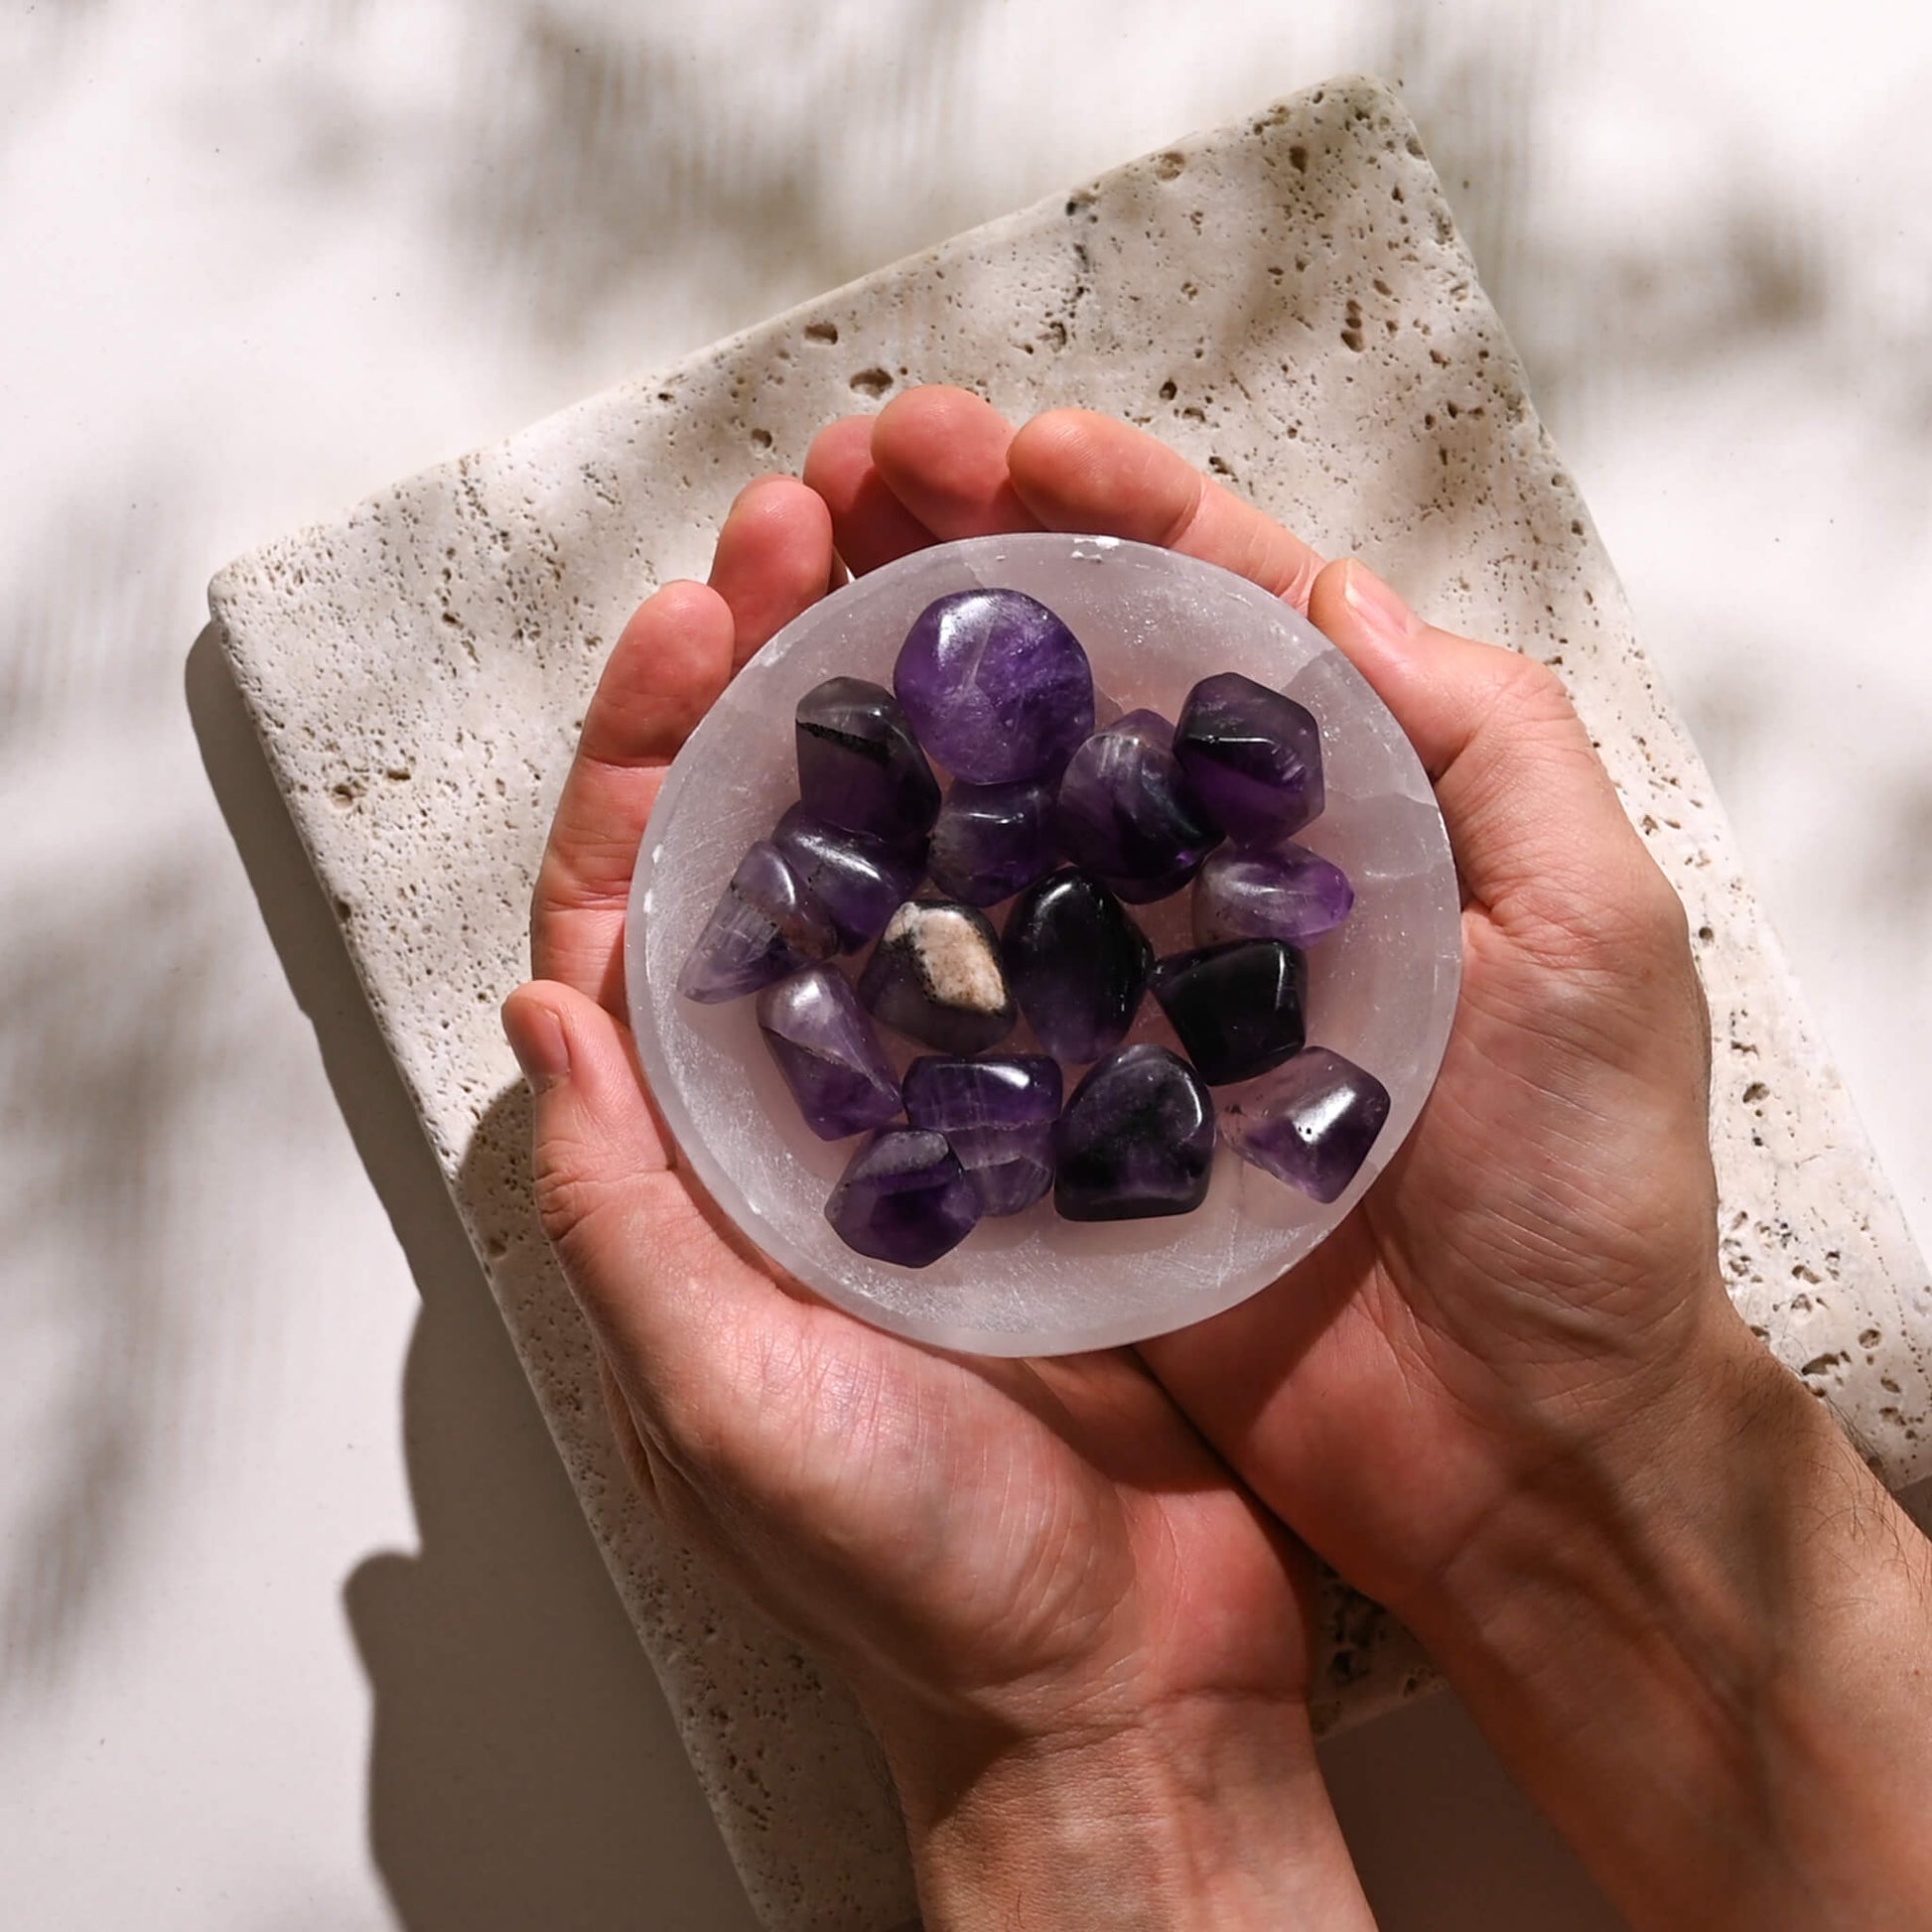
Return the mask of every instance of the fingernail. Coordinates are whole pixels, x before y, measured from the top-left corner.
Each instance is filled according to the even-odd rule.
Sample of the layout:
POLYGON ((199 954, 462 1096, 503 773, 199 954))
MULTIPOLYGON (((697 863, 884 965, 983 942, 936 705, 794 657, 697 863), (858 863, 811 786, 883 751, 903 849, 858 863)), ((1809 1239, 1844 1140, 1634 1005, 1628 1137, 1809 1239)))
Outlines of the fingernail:
POLYGON ((502 1016, 505 1034, 531 1090, 539 1093, 569 1074, 570 1066, 567 1038, 557 1013, 536 999, 506 1003, 502 1016))
POLYGON ((1395 593, 1363 565, 1350 560, 1343 585, 1344 601, 1363 625, 1381 640, 1393 644, 1406 643, 1420 627, 1418 618, 1395 593))

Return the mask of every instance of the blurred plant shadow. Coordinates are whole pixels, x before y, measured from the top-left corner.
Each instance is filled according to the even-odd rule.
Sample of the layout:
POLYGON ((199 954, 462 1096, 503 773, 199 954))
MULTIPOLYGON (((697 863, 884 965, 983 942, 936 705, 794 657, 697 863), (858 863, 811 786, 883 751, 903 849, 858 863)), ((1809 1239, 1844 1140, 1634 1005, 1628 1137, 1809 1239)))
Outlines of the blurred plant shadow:
POLYGON ((205 766, 296 1000, 314 1027, 327 1074, 366 1173, 390 1219, 424 1301, 403 1382, 403 1433, 421 1549, 371 1556, 346 1580, 343 1596, 373 1695, 368 1816, 372 1851, 401 1922, 412 1932, 523 1932, 532 1925, 597 1932, 625 1923, 716 1932, 754 1924, 648 1665, 594 1546, 486 1285, 358 984, 349 956, 277 790, 210 624, 196 641, 186 667, 187 701, 205 766))

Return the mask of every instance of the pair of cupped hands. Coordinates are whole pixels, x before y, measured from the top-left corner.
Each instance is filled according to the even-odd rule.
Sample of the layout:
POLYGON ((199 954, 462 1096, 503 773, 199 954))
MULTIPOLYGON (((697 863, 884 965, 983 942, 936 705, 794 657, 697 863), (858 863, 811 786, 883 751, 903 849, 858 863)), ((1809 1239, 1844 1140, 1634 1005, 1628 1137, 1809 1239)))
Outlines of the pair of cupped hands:
POLYGON ((1019 430, 965 391, 927 387, 819 434, 800 480, 768 476, 741 493, 720 532, 709 584, 666 584, 627 622, 590 707, 535 892, 532 981, 506 1003, 505 1026, 535 1093, 535 1177, 542 1218, 601 1347, 610 1409, 636 1481, 673 1527, 851 1683, 894 1768, 929 1925, 1356 1925, 1370 1922, 1320 1782, 1310 1724, 1311 1550, 1416 1628, 1511 1763, 1632 1914, 1671 1924, 1744 1882, 1735 1832, 1711 1856, 1703 1751, 1732 1767, 1725 1725, 1750 1674, 1754 1604, 1718 1580, 1760 1570, 1762 1497, 1725 1474, 1767 1426, 1818 1466, 1835 1451, 1735 1315, 1721 1284, 1707 1119, 1709 1031, 1681 903, 1638 840, 1556 675, 1534 659, 1433 628, 1356 561, 1331 562, 1151 437, 1100 415, 1055 409, 1019 430), (1361 1204, 1305 1266, 1229 1312, 1136 1348, 1040 1361, 964 1359, 883 1334, 779 1280, 703 1196, 654 1111, 626 1034, 621 941, 633 857, 668 762, 740 665, 842 579, 938 541, 1039 527, 1159 543, 1238 572, 1308 615, 1365 676, 1413 741, 1437 788, 1463 888, 1464 982, 1442 1073, 1414 1133, 1361 1204), (1689 1725, 1671 1753, 1645 1726, 1689 1725))

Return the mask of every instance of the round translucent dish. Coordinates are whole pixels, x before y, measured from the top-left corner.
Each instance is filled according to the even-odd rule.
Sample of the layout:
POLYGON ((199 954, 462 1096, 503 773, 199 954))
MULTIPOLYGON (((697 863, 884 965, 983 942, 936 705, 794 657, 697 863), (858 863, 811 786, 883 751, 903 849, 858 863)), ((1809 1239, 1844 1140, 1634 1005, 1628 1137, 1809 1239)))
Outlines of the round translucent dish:
MULTIPOLYGON (((695 731, 668 772, 637 857, 626 931, 627 993, 642 1070, 686 1162, 720 1206, 771 1261, 830 1302, 884 1328, 942 1347, 991 1355, 1067 1353, 1131 1342, 1204 1318, 1239 1303, 1303 1259, 1347 1214, 1412 1128, 1442 1060, 1460 981, 1460 900, 1445 828, 1426 775, 1407 738, 1364 680, 1310 622, 1257 587, 1225 570, 1163 550, 1109 539, 1028 534, 974 539, 924 550, 855 581, 790 623, 747 665, 695 731), (1073 628, 1093 662, 1102 720, 1141 705, 1174 718, 1189 687, 1207 673, 1236 670, 1295 697, 1321 725, 1326 807, 1297 839, 1344 868, 1358 893, 1351 918, 1310 947, 1309 1036, 1375 1073, 1391 1094, 1391 1114, 1364 1167, 1338 1200, 1322 1206, 1220 1147, 1206 1202, 1190 1215, 1115 1223, 1065 1222, 1046 1199, 1014 1217, 984 1219, 954 1251, 919 1271, 875 1261, 844 1246, 824 1217, 824 1205, 858 1141, 821 1142, 803 1124, 757 1028, 755 998, 701 1007, 676 994, 677 973, 741 856, 797 797, 792 719, 797 699, 828 676, 852 675, 890 686, 897 652, 912 621, 935 597, 976 586, 1020 589, 1047 605, 1073 628)), ((1134 910, 1163 952, 1187 946, 1188 895, 1134 910)), ((1175 1041, 1150 996, 1131 1037, 1175 1041)), ((921 1048, 881 1028, 881 1037, 900 1070, 921 1048)), ((1033 1044, 1024 1027, 1001 1051, 1033 1044)))

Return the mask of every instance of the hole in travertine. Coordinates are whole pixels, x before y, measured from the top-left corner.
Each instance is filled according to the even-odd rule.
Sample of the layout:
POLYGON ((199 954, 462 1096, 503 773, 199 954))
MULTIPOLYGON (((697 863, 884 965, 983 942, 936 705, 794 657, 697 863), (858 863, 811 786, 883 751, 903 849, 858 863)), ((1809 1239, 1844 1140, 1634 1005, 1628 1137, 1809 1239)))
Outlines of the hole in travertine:
POLYGON ((1868 1327, 1860 1333, 1858 1338, 1860 1346, 1868 1349, 1875 1348, 1881 1340, 1881 1331, 1876 1327, 1868 1327))
POLYGON ((881 367, 875 366, 858 371, 849 378, 849 386, 854 391, 873 398, 883 395, 893 384, 894 379, 891 372, 881 367))
POLYGON ((1755 1104, 1765 1099, 1768 1095, 1768 1088, 1763 1082, 1754 1081, 1745 1088, 1741 1097, 1745 1104, 1755 1104))
POLYGON ((1309 156, 1306 146, 1298 144, 1289 148, 1289 160, 1294 169, 1299 173, 1307 173, 1309 156))
POLYGON ((1186 164, 1184 156, 1177 151, 1169 151, 1158 156, 1155 163, 1155 170, 1158 178, 1164 181, 1173 180, 1183 172, 1186 164))
POLYGON ((839 340, 839 332, 836 324, 824 320, 807 324, 804 332, 806 340, 813 343, 827 345, 836 345, 839 340))
POLYGON ((769 450, 773 445, 773 438, 770 432, 762 428, 754 428, 751 433, 751 440, 755 447, 760 450, 769 450))
POLYGON ((1175 397, 1177 392, 1175 383, 1171 379, 1163 382, 1158 393, 1161 401, 1173 401, 1175 397))

